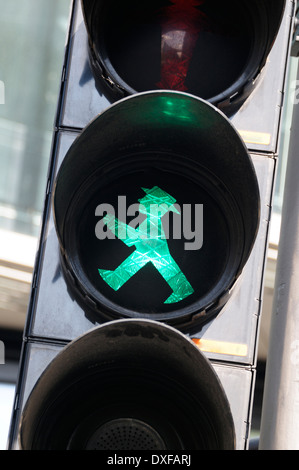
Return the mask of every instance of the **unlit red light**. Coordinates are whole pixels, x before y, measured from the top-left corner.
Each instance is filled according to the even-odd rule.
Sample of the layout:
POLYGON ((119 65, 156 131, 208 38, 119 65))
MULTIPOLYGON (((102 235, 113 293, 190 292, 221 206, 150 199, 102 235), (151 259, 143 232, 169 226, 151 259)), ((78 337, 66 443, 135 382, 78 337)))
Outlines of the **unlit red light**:
POLYGON ((172 5, 163 8, 159 10, 158 15, 161 22, 162 31, 161 44, 161 80, 156 86, 163 89, 170 89, 180 91, 187 91, 188 89, 185 83, 190 63, 198 37, 200 31, 205 31, 210 30, 211 25, 207 15, 197 8, 205 3, 205 0, 174 0, 172 5))

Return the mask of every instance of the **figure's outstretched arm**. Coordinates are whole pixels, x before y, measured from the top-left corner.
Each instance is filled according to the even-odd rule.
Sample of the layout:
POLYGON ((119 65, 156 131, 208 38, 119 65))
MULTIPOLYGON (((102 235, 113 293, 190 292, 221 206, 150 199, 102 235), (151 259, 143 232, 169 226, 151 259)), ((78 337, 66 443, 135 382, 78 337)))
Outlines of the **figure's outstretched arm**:
POLYGON ((104 223, 118 239, 122 240, 126 245, 130 247, 134 245, 140 238, 139 231, 128 225, 118 219, 114 215, 108 214, 102 219, 104 223))

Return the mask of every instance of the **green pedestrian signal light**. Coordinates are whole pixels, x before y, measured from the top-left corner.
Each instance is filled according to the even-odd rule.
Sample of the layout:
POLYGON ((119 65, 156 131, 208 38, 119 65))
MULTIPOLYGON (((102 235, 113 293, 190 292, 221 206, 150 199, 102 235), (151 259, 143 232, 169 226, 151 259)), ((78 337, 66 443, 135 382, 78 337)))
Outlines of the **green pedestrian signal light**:
POLYGON ((104 221, 109 229, 119 236, 121 232, 125 232, 127 236, 119 238, 128 246, 135 246, 136 250, 113 271, 100 269, 99 270, 100 275, 110 287, 116 291, 122 287, 126 282, 148 263, 152 263, 157 270, 168 284, 173 292, 164 302, 169 304, 179 302, 193 293, 194 290, 170 253, 167 240, 163 228, 161 219, 163 215, 169 211, 179 212, 174 206, 175 200, 163 190, 156 186, 151 189, 142 189, 146 192, 146 196, 139 200, 140 204, 140 212, 145 214, 146 218, 137 229, 132 228, 118 220, 115 220, 114 215, 108 214, 104 217, 104 221))
POLYGON ((93 315, 100 319, 141 318, 162 321, 182 328, 204 322, 216 315, 227 301, 252 249, 259 223, 259 191, 255 171, 246 147, 228 119, 207 102, 188 94, 169 91, 154 91, 131 96, 116 103, 96 118, 74 142, 60 166, 54 189, 54 216, 61 249, 63 270, 75 297, 93 315))

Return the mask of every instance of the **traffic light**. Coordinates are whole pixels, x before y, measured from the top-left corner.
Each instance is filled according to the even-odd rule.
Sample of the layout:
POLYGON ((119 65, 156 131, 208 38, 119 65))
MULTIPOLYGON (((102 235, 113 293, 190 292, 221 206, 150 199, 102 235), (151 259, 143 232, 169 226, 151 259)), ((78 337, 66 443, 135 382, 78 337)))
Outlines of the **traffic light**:
POLYGON ((34 392, 25 410, 22 427, 21 442, 23 448, 42 449, 98 450, 109 449, 143 449, 150 450, 218 448, 233 449, 234 429, 228 403, 215 374, 207 360, 198 353, 196 346, 178 331, 155 322, 140 320, 125 320, 107 323, 105 327, 96 328, 69 345, 50 365, 34 392), (210 401, 211 392, 215 399, 210 401))
POLYGON ((88 32, 90 60, 96 81, 103 87, 103 78, 117 98, 133 93, 160 88, 188 92, 205 99, 231 113, 247 98, 257 84, 278 30, 285 2, 272 0, 264 1, 227 1, 187 0, 140 2, 136 0, 129 2, 116 1, 112 4, 104 1, 90 0, 82 2, 83 9, 88 32))
POLYGON ((88 297, 88 305, 95 314, 109 319, 142 317, 193 328, 215 314, 226 301, 250 254, 258 227, 259 213, 259 191, 255 171, 244 144, 229 122, 209 104, 191 95, 170 91, 140 93, 120 101, 106 110, 86 128, 72 146, 60 166, 54 189, 54 217, 62 254, 62 263, 73 288, 85 304, 88 297))
POLYGON ((147 5, 138 3, 90 1, 74 2, 50 163, 42 229, 25 332, 17 395, 10 436, 10 448, 33 449, 161 450, 224 449, 247 449, 249 437, 264 268, 279 136, 282 101, 293 15, 293 1, 253 1, 155 1, 147 5))

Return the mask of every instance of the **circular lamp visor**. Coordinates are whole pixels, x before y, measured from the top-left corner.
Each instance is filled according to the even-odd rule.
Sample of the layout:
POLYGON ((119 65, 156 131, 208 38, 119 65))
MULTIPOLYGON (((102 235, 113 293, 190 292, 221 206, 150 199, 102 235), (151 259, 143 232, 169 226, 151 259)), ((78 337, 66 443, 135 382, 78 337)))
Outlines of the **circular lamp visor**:
POLYGON ((224 2, 219 0, 183 0, 142 2, 134 0, 129 2, 82 1, 90 41, 92 66, 96 76, 100 78, 106 78, 109 83, 115 85, 114 90, 129 94, 158 89, 166 89, 191 93, 216 104, 226 101, 245 99, 246 95, 263 67, 277 32, 284 7, 284 1, 268 2, 257 0, 244 1, 232 0, 224 2))
POLYGON ((255 238, 259 222, 259 191, 255 171, 245 145, 226 117, 207 102, 186 94, 175 92, 149 92, 128 97, 112 106, 91 123, 75 141, 62 163, 55 183, 54 200, 54 215, 66 271, 72 274, 75 288, 99 311, 111 317, 143 317, 178 324, 206 319, 222 307, 249 257, 255 238))
POLYGON ((235 429, 229 402, 223 387, 212 366, 191 340, 171 327, 155 322, 140 320, 121 320, 108 323, 79 337, 62 350, 43 372, 31 393, 23 410, 20 431, 21 450, 175 450, 233 450, 235 446, 235 429))

